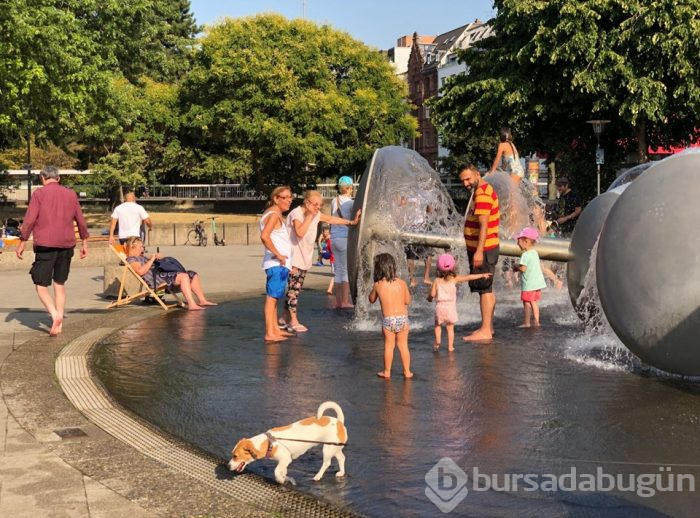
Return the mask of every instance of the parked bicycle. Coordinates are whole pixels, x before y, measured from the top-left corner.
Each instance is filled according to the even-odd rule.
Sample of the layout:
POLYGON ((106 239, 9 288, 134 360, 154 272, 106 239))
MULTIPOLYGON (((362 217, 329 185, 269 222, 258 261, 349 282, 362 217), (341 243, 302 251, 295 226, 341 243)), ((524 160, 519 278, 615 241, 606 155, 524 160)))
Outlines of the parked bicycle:
POLYGON ((220 239, 217 234, 216 224, 215 220, 219 217, 210 217, 211 221, 211 230, 213 237, 215 246, 225 246, 225 244, 224 239, 220 239))
POLYGON ((207 238, 205 230, 204 231, 203 221, 195 221, 192 229, 188 232, 187 237, 186 245, 201 246, 207 246, 207 238))

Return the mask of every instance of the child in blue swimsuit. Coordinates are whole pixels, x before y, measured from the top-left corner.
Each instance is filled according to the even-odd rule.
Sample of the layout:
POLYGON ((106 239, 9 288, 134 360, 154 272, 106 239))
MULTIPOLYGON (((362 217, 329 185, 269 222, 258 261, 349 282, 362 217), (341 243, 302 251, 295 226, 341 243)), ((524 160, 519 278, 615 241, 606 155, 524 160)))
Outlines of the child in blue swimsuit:
POLYGON ((410 369, 410 353, 408 347, 408 334, 409 330, 408 307, 411 301, 411 296, 406 282, 397 276, 395 259, 389 254, 383 253, 376 256, 374 262, 374 284, 369 296, 370 303, 374 303, 379 298, 383 316, 382 328, 384 339, 384 370, 377 373, 380 378, 389 379, 391 375, 391 369, 395 347, 398 347, 406 380, 412 378, 413 374, 410 369))

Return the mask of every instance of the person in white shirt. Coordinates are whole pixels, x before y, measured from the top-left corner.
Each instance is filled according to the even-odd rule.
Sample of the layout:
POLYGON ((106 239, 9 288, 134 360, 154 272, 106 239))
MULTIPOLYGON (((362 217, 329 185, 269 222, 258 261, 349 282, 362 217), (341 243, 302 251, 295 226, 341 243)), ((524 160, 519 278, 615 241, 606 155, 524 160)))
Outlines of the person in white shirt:
POLYGON ((112 213, 109 234, 109 243, 114 245, 115 239, 115 229, 118 223, 119 227, 118 239, 120 243, 124 244, 129 237, 136 237, 143 238, 141 231, 142 222, 146 224, 150 230, 152 227, 152 223, 148 214, 144 208, 136 203, 136 195, 132 192, 128 192, 125 197, 125 202, 117 206, 112 213))

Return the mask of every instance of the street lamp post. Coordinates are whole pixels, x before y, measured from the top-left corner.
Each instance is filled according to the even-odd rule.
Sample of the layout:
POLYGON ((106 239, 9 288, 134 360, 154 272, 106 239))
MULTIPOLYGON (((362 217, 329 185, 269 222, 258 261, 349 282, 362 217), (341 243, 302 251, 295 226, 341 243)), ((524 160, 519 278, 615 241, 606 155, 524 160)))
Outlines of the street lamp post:
POLYGON ((597 145, 596 150, 597 179, 597 195, 600 195, 601 189, 601 165, 604 164, 604 150, 600 146, 600 137, 606 124, 612 122, 609 120, 603 120, 598 119, 586 121, 592 125, 596 138, 597 145))

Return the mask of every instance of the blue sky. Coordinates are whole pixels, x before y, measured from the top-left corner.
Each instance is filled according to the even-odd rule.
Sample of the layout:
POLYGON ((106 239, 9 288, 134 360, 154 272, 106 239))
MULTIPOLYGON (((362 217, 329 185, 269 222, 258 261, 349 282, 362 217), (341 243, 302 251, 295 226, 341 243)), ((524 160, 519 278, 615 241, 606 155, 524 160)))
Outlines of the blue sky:
MULTIPOLYGON (((398 37, 415 32, 427 35, 437 35, 473 21, 477 18, 486 21, 494 15, 492 0, 437 0, 433 1, 419 0, 306 0, 306 18, 320 23, 329 24, 374 47, 385 49, 394 46, 398 37)), ((223 17, 237 17, 269 12, 276 12, 290 18, 303 17, 303 0, 191 0, 191 7, 198 24, 210 24, 223 17)))

